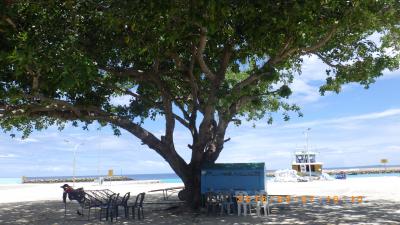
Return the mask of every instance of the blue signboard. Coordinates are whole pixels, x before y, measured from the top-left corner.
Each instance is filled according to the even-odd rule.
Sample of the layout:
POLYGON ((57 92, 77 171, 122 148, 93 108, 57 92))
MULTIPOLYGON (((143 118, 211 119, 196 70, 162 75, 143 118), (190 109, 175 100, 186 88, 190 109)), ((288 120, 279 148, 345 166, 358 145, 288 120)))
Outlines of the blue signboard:
POLYGON ((264 163, 221 163, 219 164, 212 164, 203 166, 201 174, 201 193, 203 194, 210 191, 215 192, 222 191, 226 192, 227 191, 231 192, 238 191, 246 191, 250 193, 256 191, 265 190, 265 167, 264 163))

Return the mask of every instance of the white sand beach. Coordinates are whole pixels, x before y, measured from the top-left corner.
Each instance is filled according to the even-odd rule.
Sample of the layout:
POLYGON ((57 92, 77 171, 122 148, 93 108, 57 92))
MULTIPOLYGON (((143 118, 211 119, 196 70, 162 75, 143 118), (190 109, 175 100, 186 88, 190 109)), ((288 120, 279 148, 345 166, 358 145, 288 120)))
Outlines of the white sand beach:
MULTIPOLYGON (((173 207, 163 204, 151 204, 145 205, 145 219, 141 221, 121 218, 114 224, 400 224, 400 177, 391 177, 379 177, 357 178, 344 180, 324 181, 319 181, 299 183, 267 182, 267 190, 270 195, 315 196, 344 196, 348 197, 355 196, 363 196, 363 202, 359 204, 344 203, 332 204, 309 203, 304 205, 300 203, 286 204, 273 203, 272 208, 272 215, 267 217, 227 215, 223 216, 211 215, 183 210, 182 207, 173 207)), ((86 217, 80 217, 74 213, 79 206, 75 203, 68 203, 68 213, 64 218, 64 206, 62 202, 62 194, 61 183, 55 184, 34 184, 0 185, 0 224, 102 224, 107 222, 101 222, 93 216, 89 221, 86 217)), ((82 187, 87 190, 106 189, 123 194, 129 191, 134 196, 141 192, 147 192, 145 202, 162 201, 161 193, 148 193, 150 190, 181 186, 181 183, 157 183, 153 181, 140 182, 134 181, 107 183, 100 185, 94 183, 77 183, 75 187, 82 187)), ((178 200, 174 195, 171 200, 178 200)))
MULTIPOLYGON (((29 201, 41 201, 62 200, 62 190, 60 187, 64 183, 54 183, 52 184, 24 184, 4 185, 0 185, 0 203, 24 202, 29 201)), ((134 195, 142 192, 146 192, 152 190, 161 189, 170 187, 181 186, 184 184, 180 183, 161 183, 158 181, 116 181, 114 182, 104 182, 102 186, 95 182, 87 183, 76 183, 74 188, 78 188, 82 187, 87 190, 109 189, 116 193, 123 193, 130 192, 134 195)), ((70 183, 68 184, 72 186, 74 184, 70 183)))

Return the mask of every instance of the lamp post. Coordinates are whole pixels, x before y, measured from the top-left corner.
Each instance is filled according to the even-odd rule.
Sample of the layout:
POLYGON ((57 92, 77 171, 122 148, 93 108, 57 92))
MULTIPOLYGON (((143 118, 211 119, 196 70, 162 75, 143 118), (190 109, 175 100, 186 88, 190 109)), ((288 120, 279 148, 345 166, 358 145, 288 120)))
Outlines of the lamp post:
POLYGON ((100 174, 101 168, 101 161, 100 157, 101 149, 101 142, 98 143, 97 159, 97 175, 99 183, 99 185, 102 185, 103 183, 103 178, 100 174))
MULTIPOLYGON (((79 144, 75 144, 73 150, 73 164, 72 168, 73 166, 72 170, 73 168, 72 174, 73 172, 73 187, 75 187, 75 183, 76 169, 76 152, 79 146, 84 144, 82 143, 77 143, 79 144)), ((65 142, 68 143, 72 143, 68 140, 64 139, 65 142)))
POLYGON ((312 128, 308 128, 303 132, 305 133, 306 143, 306 145, 307 159, 309 166, 309 175, 311 178, 311 163, 310 159, 309 144, 309 132, 311 129, 312 128))
POLYGON ((99 150, 98 148, 97 155, 97 175, 100 180, 100 142, 98 145, 99 150))

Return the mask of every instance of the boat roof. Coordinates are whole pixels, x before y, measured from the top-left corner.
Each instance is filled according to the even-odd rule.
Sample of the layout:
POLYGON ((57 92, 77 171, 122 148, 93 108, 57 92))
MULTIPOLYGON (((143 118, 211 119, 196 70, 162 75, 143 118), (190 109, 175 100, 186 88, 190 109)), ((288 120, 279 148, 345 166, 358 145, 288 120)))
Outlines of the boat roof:
POLYGON ((309 162, 301 163, 293 162, 292 165, 303 165, 301 164, 308 165, 323 165, 323 163, 322 162, 318 162, 310 163, 309 162))
POLYGON ((294 153, 296 154, 294 155, 316 155, 317 153, 318 152, 306 151, 298 151, 294 153))

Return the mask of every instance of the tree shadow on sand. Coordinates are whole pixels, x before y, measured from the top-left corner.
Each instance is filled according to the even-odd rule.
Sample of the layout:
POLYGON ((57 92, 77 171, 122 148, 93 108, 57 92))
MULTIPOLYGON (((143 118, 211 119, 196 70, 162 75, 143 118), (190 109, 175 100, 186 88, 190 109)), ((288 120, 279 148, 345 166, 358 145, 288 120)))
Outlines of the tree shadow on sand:
MULTIPOLYGON (((145 225, 156 224, 174 224, 178 225, 195 224, 203 224, 207 225, 216 224, 317 224, 400 224, 400 202, 382 201, 371 201, 358 204, 342 204, 336 205, 332 204, 328 205, 314 204, 274 204, 271 208, 271 215, 267 217, 258 217, 253 215, 245 216, 230 215, 222 216, 210 215, 208 216, 204 213, 194 213, 181 207, 171 207, 164 205, 145 205, 145 218, 142 220, 127 219, 123 217, 112 224, 141 224, 145 225)), ((64 214, 64 204, 60 201, 45 201, 43 202, 32 202, 0 204, 0 224, 5 225, 17 224, 41 225, 51 224, 56 225, 80 225, 109 224, 109 222, 99 221, 98 214, 93 211, 89 221, 86 216, 78 216, 75 211, 80 207, 76 204, 69 204, 66 217, 64 214)))

